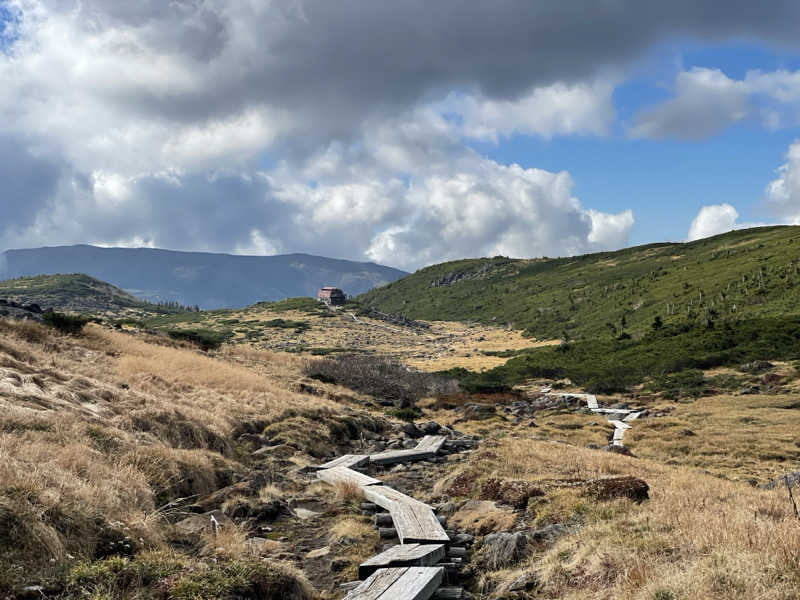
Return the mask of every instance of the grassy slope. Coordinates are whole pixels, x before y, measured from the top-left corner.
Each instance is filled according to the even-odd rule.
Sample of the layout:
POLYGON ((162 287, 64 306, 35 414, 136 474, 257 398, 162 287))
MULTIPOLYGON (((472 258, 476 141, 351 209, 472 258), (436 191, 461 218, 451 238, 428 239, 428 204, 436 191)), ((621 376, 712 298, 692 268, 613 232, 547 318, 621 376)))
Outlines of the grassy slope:
POLYGON ((25 277, 0 281, 0 297, 23 303, 36 303, 45 308, 83 312, 107 312, 144 311, 149 313, 166 312, 165 308, 142 301, 112 285, 83 274, 60 274, 25 277))
POLYGON ((738 318, 784 316, 798 313, 796 284, 800 283, 800 227, 766 227, 738 231, 695 242, 679 244, 653 244, 611 252, 556 259, 515 260, 503 258, 461 260, 428 267, 393 283, 360 296, 359 300, 386 312, 399 313, 415 319, 471 320, 512 324, 540 338, 561 336, 565 330, 570 338, 609 337, 609 323, 619 330, 624 315, 627 331, 634 334, 647 331, 657 314, 667 323, 683 321, 689 315, 700 319, 710 309, 722 318, 734 316, 738 318), (449 274, 461 274, 467 277, 449 285, 435 287, 432 283, 449 274))

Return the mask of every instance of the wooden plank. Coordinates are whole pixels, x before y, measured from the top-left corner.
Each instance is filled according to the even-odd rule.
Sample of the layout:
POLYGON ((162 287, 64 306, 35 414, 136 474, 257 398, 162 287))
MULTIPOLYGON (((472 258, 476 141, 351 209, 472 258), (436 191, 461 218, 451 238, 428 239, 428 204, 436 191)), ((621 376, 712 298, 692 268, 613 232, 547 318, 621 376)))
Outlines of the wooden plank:
POLYGON ((440 567, 410 567, 407 572, 388 589, 385 595, 381 600, 429 600, 435 591, 442 584, 444 577, 444 569, 440 567))
POLYGON ((631 425, 619 420, 609 420, 610 423, 617 429, 622 429, 624 430, 631 429, 631 425))
POLYGON ((444 569, 440 567, 406 567, 404 568, 393 568, 379 569, 365 581, 345 596, 345 600, 429 600, 435 591, 443 583, 444 569))
POLYGON ((598 403, 595 395, 587 395, 586 398, 587 403, 587 407, 591 409, 597 409, 598 407, 598 403))
POLYGON ((362 488, 364 494, 367 499, 388 511, 391 515, 401 543, 435 543, 448 542, 450 539, 432 509, 427 505, 388 487, 375 485, 362 488))
POLYGON ((391 464, 432 458, 439 451, 446 440, 446 436, 435 436, 429 435, 422 438, 415 448, 410 449, 386 451, 369 456, 370 462, 377 464, 391 464))
POLYGON ((432 566, 445 557, 445 546, 441 544, 402 544, 393 547, 386 551, 367 560, 360 565, 358 571, 359 579, 365 579, 374 573, 377 569, 384 568, 410 566, 432 566))
POLYGON ((621 441, 623 437, 625 429, 615 429, 613 434, 613 438, 611 438, 615 441, 621 441))
POLYGON ((626 415, 635 411, 627 409, 622 409, 600 408, 591 408, 592 412, 602 414, 624 414, 626 415))
POLYGON ((363 466, 365 464, 369 462, 369 455, 358 455, 346 454, 316 467, 319 469, 328 469, 340 466, 350 468, 363 466))
POLYGON ((377 600, 399 579, 408 571, 408 568, 392 568, 388 569, 381 569, 377 571, 365 581, 346 595, 344 600, 377 600))
POLYGON ((438 452, 446 441, 446 436, 425 435, 420 441, 415 449, 429 451, 433 452, 434 454, 438 452))
POLYGON ((435 456, 435 452, 423 450, 419 450, 415 449, 398 450, 388 451, 375 454, 370 456, 370 462, 376 464, 385 465, 409 462, 417 460, 426 460, 435 456))
POLYGON ((627 422, 632 421, 636 419, 641 415, 641 411, 636 411, 638 412, 632 412, 623 419, 623 421, 627 422))
POLYGON ((317 477, 323 481, 332 485, 342 482, 354 484, 360 487, 376 485, 380 485, 381 481, 368 476, 348 468, 340 466, 317 471, 317 477))

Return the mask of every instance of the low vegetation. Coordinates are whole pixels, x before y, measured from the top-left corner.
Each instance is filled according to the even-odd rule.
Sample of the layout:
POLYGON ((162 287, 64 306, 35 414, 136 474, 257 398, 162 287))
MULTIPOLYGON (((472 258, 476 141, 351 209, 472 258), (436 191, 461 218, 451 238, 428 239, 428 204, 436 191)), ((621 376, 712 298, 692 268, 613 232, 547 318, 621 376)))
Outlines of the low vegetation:
POLYGON ((800 317, 775 318, 720 322, 711 327, 697 323, 686 322, 652 330, 638 339, 597 339, 520 351, 503 365, 481 373, 458 369, 445 373, 459 379, 463 388, 471 392, 489 392, 506 391, 530 378, 568 378, 591 393, 612 393, 623 392, 649 378, 656 390, 677 389, 685 391, 698 383, 691 383, 692 377, 697 378, 697 370, 725 366, 735 366, 754 361, 771 359, 792 360, 800 358, 800 317), (695 370, 681 375, 676 374, 687 369, 695 370))
POLYGON ((327 358, 307 361, 303 372, 311 378, 324 382, 342 385, 389 402, 402 409, 414 404, 421 398, 439 393, 449 387, 449 382, 445 378, 430 374, 411 370, 402 364, 386 357, 367 354, 340 354, 327 358))

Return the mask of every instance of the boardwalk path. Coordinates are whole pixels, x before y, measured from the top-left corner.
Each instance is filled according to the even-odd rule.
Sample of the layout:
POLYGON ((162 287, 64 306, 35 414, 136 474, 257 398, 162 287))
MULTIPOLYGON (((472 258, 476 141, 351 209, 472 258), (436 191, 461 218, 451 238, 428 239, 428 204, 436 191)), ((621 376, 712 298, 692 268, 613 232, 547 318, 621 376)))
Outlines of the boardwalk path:
POLYGON ((357 486, 367 500, 388 511, 401 543, 362 563, 359 568, 359 578, 364 580, 346 596, 345 600, 429 600, 444 582, 445 564, 436 565, 445 559, 450 539, 430 506, 384 485, 378 480, 353 469, 370 463, 384 465, 433 458, 445 442, 445 436, 424 436, 414 449, 385 452, 372 455, 345 455, 320 466, 317 475, 319 479, 333 485, 340 483, 357 486))
POLYGON ((641 409, 627 409, 605 408, 599 407, 597 399, 594 394, 568 393, 546 393, 550 396, 581 398, 586 401, 586 407, 594 413, 606 415, 610 424, 615 427, 611 441, 612 446, 624 447, 623 438, 625 431, 632 428, 630 422, 635 420, 641 415, 641 409))

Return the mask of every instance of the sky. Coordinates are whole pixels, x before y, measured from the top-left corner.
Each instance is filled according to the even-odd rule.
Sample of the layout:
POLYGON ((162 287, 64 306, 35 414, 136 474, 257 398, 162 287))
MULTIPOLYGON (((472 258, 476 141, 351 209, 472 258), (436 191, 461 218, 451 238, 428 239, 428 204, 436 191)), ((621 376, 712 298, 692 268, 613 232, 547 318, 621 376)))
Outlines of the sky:
POLYGON ((751 225, 800 223, 800 2, 777 0, 766 4, 743 0, 499 0, 495 2, 328 0, 0 0, 0 250, 76 243, 252 254, 300 252, 381 263, 409 271, 441 261, 478 256, 564 256, 657 241, 692 240, 751 225))

